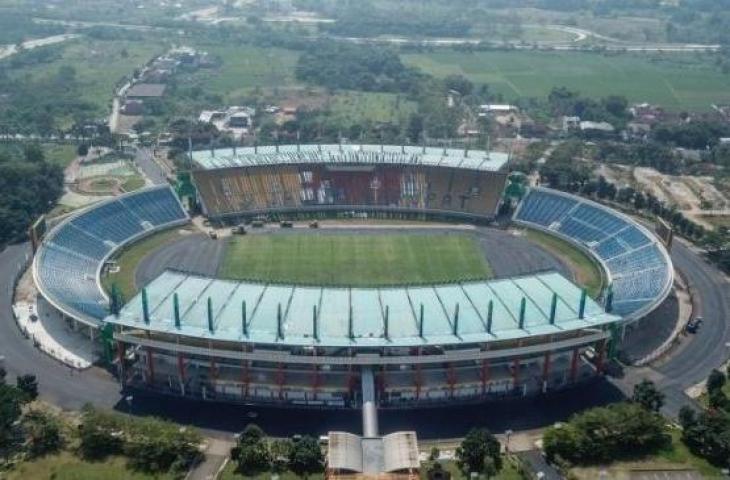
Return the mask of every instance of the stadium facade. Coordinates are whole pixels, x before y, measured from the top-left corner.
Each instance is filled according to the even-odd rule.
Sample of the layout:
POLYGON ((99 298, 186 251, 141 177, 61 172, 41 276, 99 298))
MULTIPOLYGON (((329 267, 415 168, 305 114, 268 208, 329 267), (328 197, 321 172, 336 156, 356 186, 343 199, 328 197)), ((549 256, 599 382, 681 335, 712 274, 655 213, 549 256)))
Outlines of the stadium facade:
MULTIPOLYGON (((122 383, 130 387, 211 400, 344 408, 374 402, 383 407, 447 404, 534 394, 563 388, 598 375, 620 336, 620 327, 645 315, 665 299, 672 287, 673 269, 665 248, 649 231, 626 216, 593 202, 549 189, 532 188, 517 208, 513 221, 565 239, 591 255, 604 270, 607 285, 598 301, 588 297, 585 291, 557 273, 541 273, 525 277, 476 282, 382 288, 326 287, 227 281, 172 271, 162 273, 123 307, 113 305, 101 286, 101 273, 108 258, 124 246, 154 232, 184 224, 190 220, 170 187, 154 187, 101 203, 64 220, 47 234, 34 260, 33 273, 40 292, 66 316, 103 330, 107 351, 113 344, 122 383)), ((483 220, 494 217, 504 188, 506 158, 486 152, 375 146, 292 146, 194 153, 197 168, 193 175, 201 204, 211 219, 235 219, 264 214, 352 210, 370 213, 405 213, 483 220)))

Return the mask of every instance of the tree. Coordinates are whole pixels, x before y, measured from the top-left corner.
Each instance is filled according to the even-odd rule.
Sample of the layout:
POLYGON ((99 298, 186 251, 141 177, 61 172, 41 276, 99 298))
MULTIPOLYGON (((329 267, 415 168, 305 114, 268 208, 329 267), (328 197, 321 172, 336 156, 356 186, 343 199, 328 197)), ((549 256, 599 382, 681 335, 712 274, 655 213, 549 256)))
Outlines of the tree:
POLYGON ((487 458, 490 458, 496 471, 500 470, 502 466, 501 449, 499 442, 493 434, 486 429, 480 428, 474 428, 468 432, 464 439, 456 450, 456 457, 459 467, 465 475, 469 475, 471 472, 484 473, 487 465, 487 458))
POLYGON ((658 412, 664 404, 665 395, 658 390, 652 381, 645 379, 638 384, 634 386, 632 401, 649 411, 658 412))
POLYGON ((718 390, 722 390, 722 389, 726 382, 726 378, 724 374, 717 369, 713 369, 708 377, 706 386, 709 393, 718 390))
POLYGON ((543 437, 543 443, 546 455, 550 461, 562 460, 583 464, 592 464, 612 461, 651 453, 666 446, 671 439, 668 433, 665 420, 659 415, 635 403, 624 402, 604 407, 594 408, 573 416, 569 422, 547 429, 543 437))
POLYGON ((45 156, 42 148, 40 145, 33 143, 35 144, 28 144, 25 148, 24 152, 24 156, 27 161, 31 163, 43 163, 45 160, 45 156))
POLYGON ((35 400, 38 396, 38 382, 36 376, 31 374, 25 374, 17 377, 16 381, 18 390, 23 394, 25 401, 30 401, 35 400))
POLYGON ((14 434, 14 426, 21 415, 22 396, 17 388, 3 383, 0 386, 0 448, 7 448, 12 441, 14 434))
POLYGON ((462 75, 454 74, 448 76, 444 78, 444 84, 447 90, 453 90, 459 93, 460 95, 465 96, 469 95, 473 90, 473 86, 472 82, 462 75))
POLYGON ((278 473, 282 473, 288 468, 289 462, 294 446, 293 442, 288 439, 278 439, 270 442, 271 467, 273 472, 278 473))
POLYGON ((122 453, 123 445, 123 432, 118 418, 110 414, 98 411, 90 406, 85 406, 82 411, 82 422, 79 429, 80 445, 80 450, 83 457, 87 459, 96 460, 102 459, 110 455, 117 455, 122 453))
POLYGON ((696 413, 690 406, 685 405, 680 408, 678 416, 679 422, 683 429, 687 429, 696 424, 697 420, 696 413))
POLYGON ((237 470, 246 475, 252 475, 259 473, 268 469, 271 461, 269 448, 266 442, 264 432, 257 426, 253 424, 249 424, 241 434, 236 445, 231 452, 231 456, 238 464, 237 470))
POLYGON ((61 433, 61 427, 59 421, 51 415, 38 410, 32 410, 24 415, 23 421, 23 425, 28 442, 28 447, 30 455, 35 457, 58 451, 63 446, 63 439, 61 433))
POLYGON ((298 475, 305 476, 321 471, 324 459, 319 445, 317 440, 310 436, 305 436, 294 443, 289 460, 289 468, 298 475))

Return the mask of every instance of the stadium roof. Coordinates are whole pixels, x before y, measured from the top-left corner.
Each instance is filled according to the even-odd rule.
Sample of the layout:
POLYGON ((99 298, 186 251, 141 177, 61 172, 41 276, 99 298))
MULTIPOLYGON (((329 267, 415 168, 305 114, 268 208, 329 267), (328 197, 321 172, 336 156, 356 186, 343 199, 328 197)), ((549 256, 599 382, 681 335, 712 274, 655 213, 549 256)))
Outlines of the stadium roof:
POLYGON ((347 432, 328 432, 329 442, 327 456, 327 466, 331 469, 373 475, 411 470, 418 470, 420 466, 416 433, 411 431, 402 431, 379 437, 364 438, 347 432))
POLYGON ((490 152, 482 150, 448 149, 441 148, 412 146, 348 145, 329 144, 327 145, 289 145, 250 147, 231 149, 200 150, 192 152, 193 161, 199 168, 207 170, 223 168, 261 166, 288 164, 319 164, 324 163, 362 165, 418 165, 447 167, 486 171, 499 171, 508 161, 508 153, 490 152))
POLYGON ((124 307, 118 316, 108 316, 105 321, 118 325, 192 337, 229 341, 242 341, 266 344, 375 347, 440 345, 484 342, 528 337, 596 327, 620 320, 617 316, 606 313, 601 306, 589 298, 586 299, 584 317, 580 320, 581 289, 559 274, 549 273, 509 279, 424 286, 386 288, 335 288, 229 281, 187 274, 167 270, 151 282, 124 307), (149 324, 145 324, 143 309, 143 295, 147 296, 149 324), (554 293, 557 297, 554 325, 550 321, 554 293), (175 323, 174 296, 178 297, 179 327, 175 323), (488 312, 490 302, 492 306, 491 329, 488 312))

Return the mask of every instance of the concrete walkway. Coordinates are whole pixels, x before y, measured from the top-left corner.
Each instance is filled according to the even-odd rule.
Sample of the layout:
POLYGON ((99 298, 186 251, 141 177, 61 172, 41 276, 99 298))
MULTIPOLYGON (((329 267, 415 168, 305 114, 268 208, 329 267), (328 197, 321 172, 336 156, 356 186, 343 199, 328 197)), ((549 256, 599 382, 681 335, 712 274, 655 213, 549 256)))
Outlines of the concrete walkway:
POLYGON ((231 448, 235 445, 232 441, 216 438, 209 438, 206 440, 205 459, 187 474, 186 480, 213 480, 218 478, 221 472, 228 462, 231 448))

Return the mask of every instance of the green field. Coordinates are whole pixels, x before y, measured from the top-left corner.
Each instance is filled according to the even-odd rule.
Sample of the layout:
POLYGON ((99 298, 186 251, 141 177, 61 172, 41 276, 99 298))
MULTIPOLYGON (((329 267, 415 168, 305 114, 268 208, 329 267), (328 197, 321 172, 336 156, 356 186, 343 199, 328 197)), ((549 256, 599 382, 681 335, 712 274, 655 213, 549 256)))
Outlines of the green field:
POLYGON ((231 238, 218 273, 220 277, 232 279, 249 279, 306 284, 360 286, 429 283, 491 277, 491 271, 476 241, 472 236, 464 234, 436 235, 378 234, 348 235, 330 234, 286 235, 257 235, 231 238))
POLYGON ((127 301, 131 299, 137 291, 135 280, 136 269, 139 264, 146 255, 156 250, 166 244, 180 238, 180 229, 172 229, 146 238, 124 249, 116 256, 115 260, 119 268, 117 273, 107 275, 102 277, 102 284, 107 292, 111 291, 112 285, 116 285, 122 295, 124 300, 127 301))
MULTIPOLYGON (((603 478, 622 479, 633 478, 632 473, 641 472, 649 473, 653 471, 676 471, 679 477, 683 471, 692 470, 698 472, 704 479, 723 479, 722 471, 705 460, 694 455, 681 440, 681 434, 678 429, 671 432, 672 444, 655 454, 639 460, 616 462, 612 464, 590 467, 577 467, 570 470, 571 477, 580 480, 591 480, 602 477, 601 472, 606 472, 603 478)), ((656 478, 660 478, 658 473, 656 478)))
POLYGON ((334 96, 329 105, 332 112, 334 122, 343 125, 362 124, 366 122, 389 122, 396 123, 406 120, 417 108, 415 102, 406 100, 405 96, 389 93, 365 92, 344 92, 334 96))
POLYGON ((586 254, 562 239, 536 230, 526 230, 526 237, 533 242, 539 245, 566 263, 575 276, 575 282, 584 287, 592 298, 597 298, 601 291, 603 283, 603 275, 600 269, 594 261, 586 254))
POLYGON ((631 102, 649 102, 659 104, 670 110, 710 110, 712 103, 730 103, 730 75, 722 74, 714 65, 710 56, 672 53, 663 56, 646 54, 625 54, 607 55, 595 53, 574 52, 491 51, 474 53, 447 51, 431 53, 403 55, 404 62, 438 77, 444 77, 451 74, 463 74, 476 83, 486 83, 494 93, 502 94, 506 100, 513 100, 519 97, 545 97, 553 87, 564 86, 587 96, 625 95, 631 102))
POLYGON ((217 57, 221 58, 223 62, 219 68, 213 69, 204 69, 192 75, 193 80, 204 87, 207 93, 220 94, 228 101, 247 95, 253 89, 258 87, 267 90, 275 88, 288 87, 295 85, 294 70, 299 56, 297 52, 278 48, 263 48, 244 45, 232 47, 201 45, 202 49, 217 57))
POLYGON ((111 458, 98 462, 85 461, 67 452, 51 455, 29 462, 23 462, 8 472, 4 472, 0 478, 11 480, 101 480, 172 480, 178 477, 171 474, 165 474, 155 475, 131 470, 126 467, 126 461, 121 458, 111 458))

